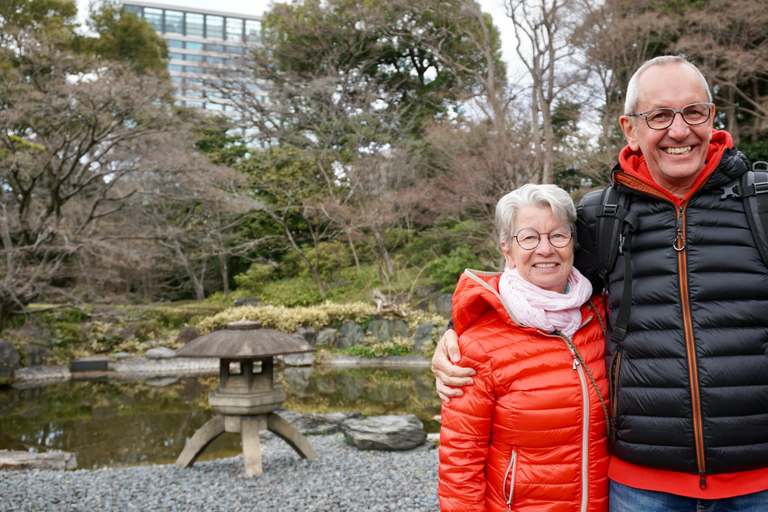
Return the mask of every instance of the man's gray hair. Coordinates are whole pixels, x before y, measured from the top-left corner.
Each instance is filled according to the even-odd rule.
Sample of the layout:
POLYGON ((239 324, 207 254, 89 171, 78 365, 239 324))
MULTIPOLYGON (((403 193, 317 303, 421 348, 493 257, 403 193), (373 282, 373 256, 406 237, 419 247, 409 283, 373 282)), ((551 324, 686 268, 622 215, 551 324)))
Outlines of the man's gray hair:
POLYGON ((502 197, 498 202, 496 208, 496 227, 499 234, 500 241, 509 247, 516 233, 515 226, 515 218, 518 211, 522 208, 530 206, 545 207, 550 207, 555 218, 565 226, 569 227, 575 232, 576 210, 573 200, 566 191, 555 185, 526 184, 502 197))
POLYGON ((703 89, 707 92, 707 102, 712 103, 712 95, 705 77, 695 65, 681 56, 675 55, 668 55, 654 58, 647 61, 633 74, 628 84, 624 107, 624 115, 629 115, 635 113, 638 106, 639 99, 638 84, 639 78, 644 71, 653 66, 674 63, 678 63, 683 64, 694 70, 701 79, 703 89))

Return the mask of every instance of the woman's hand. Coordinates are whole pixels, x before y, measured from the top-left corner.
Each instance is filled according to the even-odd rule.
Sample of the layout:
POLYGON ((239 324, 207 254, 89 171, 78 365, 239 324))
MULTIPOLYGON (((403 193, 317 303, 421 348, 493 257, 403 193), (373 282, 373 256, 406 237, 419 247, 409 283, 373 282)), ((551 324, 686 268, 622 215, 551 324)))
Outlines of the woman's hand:
POLYGON ((475 369, 456 366, 454 365, 461 359, 458 343, 458 337, 456 333, 453 329, 448 329, 439 342, 432 360, 432 370, 436 378, 436 389, 439 396, 445 403, 449 403, 451 398, 462 396, 465 393, 460 389, 456 389, 449 386, 455 386, 460 387, 468 385, 474 385, 474 380, 470 377, 476 374, 475 369))

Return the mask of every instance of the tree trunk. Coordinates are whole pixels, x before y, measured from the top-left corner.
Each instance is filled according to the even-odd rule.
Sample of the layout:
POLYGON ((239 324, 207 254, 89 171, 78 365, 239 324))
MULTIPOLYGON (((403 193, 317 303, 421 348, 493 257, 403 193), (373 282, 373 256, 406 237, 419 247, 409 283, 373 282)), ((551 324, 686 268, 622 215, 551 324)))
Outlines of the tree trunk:
POLYGON ((192 266, 191 262, 183 252, 178 243, 174 243, 174 248, 187 273, 189 278, 192 283, 196 298, 196 300, 200 301, 204 300, 204 285, 197 277, 192 266))
POLYGON ((229 297, 228 272, 227 262, 227 258, 225 252, 220 252, 218 256, 219 258, 222 280, 223 286, 223 290, 225 298, 229 297))
POLYGON ((355 261, 356 267, 356 272, 358 275, 361 271, 359 259, 353 242, 351 237, 351 233, 348 229, 346 232, 348 241, 349 244, 355 261))

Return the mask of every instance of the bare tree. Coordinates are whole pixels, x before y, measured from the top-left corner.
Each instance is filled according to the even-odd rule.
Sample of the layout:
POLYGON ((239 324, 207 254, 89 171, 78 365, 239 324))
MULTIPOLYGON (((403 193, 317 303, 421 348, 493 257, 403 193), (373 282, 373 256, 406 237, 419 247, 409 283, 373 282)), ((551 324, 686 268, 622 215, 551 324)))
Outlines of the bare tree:
POLYGON ((89 61, 59 48, 43 36, 20 31, 13 44, 2 43, 0 60, 14 64, 6 67, 0 85, 0 153, 0 236, 3 252, 0 286, 0 329, 8 317, 45 292, 52 290, 53 280, 74 262, 78 253, 99 250, 98 244, 91 244, 90 230, 102 220, 119 212, 136 191, 120 187, 127 177, 144 171, 141 164, 145 140, 173 127, 175 122, 168 107, 172 90, 167 82, 148 74, 140 75, 120 64, 89 61))
POLYGON ((531 127, 536 155, 536 165, 540 172, 540 183, 554 183, 555 139, 552 123, 552 115, 555 99, 575 85, 584 82, 587 77, 584 67, 577 62, 577 49, 570 41, 578 25, 577 21, 584 15, 578 11, 583 7, 579 0, 505 0, 507 14, 512 21, 517 41, 516 51, 527 70, 531 89, 531 127))

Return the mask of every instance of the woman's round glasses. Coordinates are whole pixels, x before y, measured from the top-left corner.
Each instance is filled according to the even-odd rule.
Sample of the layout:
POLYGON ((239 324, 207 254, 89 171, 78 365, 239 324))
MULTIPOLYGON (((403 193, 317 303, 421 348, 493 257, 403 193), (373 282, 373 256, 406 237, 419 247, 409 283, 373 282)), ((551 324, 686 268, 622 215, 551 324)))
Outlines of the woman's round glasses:
POLYGON ((554 247, 559 248, 565 248, 571 241, 573 236, 570 228, 566 227, 558 227, 547 233, 540 233, 531 228, 522 229, 514 237, 521 248, 525 250, 531 250, 537 248, 543 235, 547 236, 550 244, 554 247))
POLYGON ((680 113, 686 124, 694 126, 705 123, 709 120, 714 103, 696 103, 688 105, 679 110, 670 108, 658 108, 646 112, 629 114, 630 117, 637 116, 643 116, 651 129, 656 130, 661 130, 669 128, 673 123, 675 115, 680 113))

